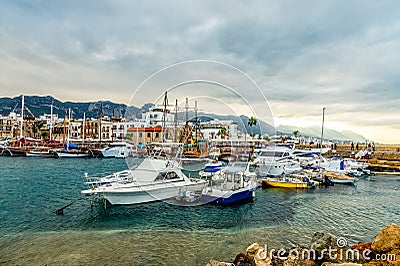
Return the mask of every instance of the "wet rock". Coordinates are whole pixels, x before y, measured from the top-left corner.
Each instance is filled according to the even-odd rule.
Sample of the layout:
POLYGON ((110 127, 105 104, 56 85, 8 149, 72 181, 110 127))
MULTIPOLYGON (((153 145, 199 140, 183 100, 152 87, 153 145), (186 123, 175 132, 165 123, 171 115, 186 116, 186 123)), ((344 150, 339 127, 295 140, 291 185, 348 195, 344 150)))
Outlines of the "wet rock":
POLYGON ((212 259, 211 259, 209 263, 206 264, 206 266, 234 266, 233 264, 229 263, 220 262, 216 260, 212 259))
POLYGON ((257 243, 254 243, 251 245, 246 249, 247 257, 252 266, 272 266, 272 262, 267 251, 257 243))
POLYGON ((322 266, 361 266, 364 264, 350 263, 336 263, 326 262, 321 265, 322 266))
POLYGON ((374 239, 372 242, 371 247, 372 250, 378 253, 387 253, 394 250, 400 250, 400 226, 396 224, 389 224, 388 226, 382 229, 374 239))
POLYGON ((349 247, 354 250, 358 250, 361 254, 366 250, 371 250, 371 246, 372 242, 367 242, 363 243, 359 243, 349 247))
POLYGON ((334 235, 324 232, 316 232, 312 238, 310 248, 316 252, 317 260, 327 262, 341 262, 338 255, 339 254, 341 249, 343 249, 343 252, 347 247, 347 245, 343 246, 344 247, 339 247, 337 243, 337 239, 334 235))

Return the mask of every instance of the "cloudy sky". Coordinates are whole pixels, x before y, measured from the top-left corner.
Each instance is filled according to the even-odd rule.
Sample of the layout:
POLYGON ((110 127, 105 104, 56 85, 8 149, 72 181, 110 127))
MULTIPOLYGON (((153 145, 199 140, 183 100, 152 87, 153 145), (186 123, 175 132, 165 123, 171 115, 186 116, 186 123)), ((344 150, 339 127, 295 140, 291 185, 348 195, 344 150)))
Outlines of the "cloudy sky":
MULTIPOLYGON (((180 93, 191 97, 191 93, 201 91, 203 99, 210 92, 210 97, 226 103, 235 95, 241 95, 259 110, 271 108, 276 126, 282 124, 304 126, 321 124, 322 107, 326 107, 326 126, 338 130, 353 130, 372 140, 399 144, 400 128, 400 3, 395 1, 176 1, 0 1, 0 96, 14 96, 22 94, 51 95, 62 100, 87 101, 105 99, 140 106, 147 101, 159 97, 162 90, 155 87, 169 88, 186 80, 210 80, 215 83, 203 83, 180 86, 180 93), (219 62, 216 67, 186 65, 182 68, 169 68, 173 64, 191 60, 209 60, 219 62), (142 90, 136 90, 145 79, 163 68, 168 68, 168 73, 142 90), (251 78, 261 90, 260 94, 240 81, 225 86, 215 86, 236 79, 251 78), (239 94, 231 93, 227 87, 235 87, 239 94), (206 69, 209 73, 196 75, 206 69)), ((247 113, 238 100, 229 110, 247 113)), ((203 103, 202 109, 211 108, 203 103)), ((257 112, 262 120, 264 114, 257 112)))

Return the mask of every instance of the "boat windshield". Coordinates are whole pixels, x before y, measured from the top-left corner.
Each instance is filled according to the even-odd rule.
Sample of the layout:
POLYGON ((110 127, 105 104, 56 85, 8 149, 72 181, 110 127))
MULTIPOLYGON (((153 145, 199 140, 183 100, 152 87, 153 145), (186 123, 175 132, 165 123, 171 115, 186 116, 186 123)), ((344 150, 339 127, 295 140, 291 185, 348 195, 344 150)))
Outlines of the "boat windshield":
POLYGON ((156 181, 170 180, 179 179, 179 177, 176 172, 162 172, 158 174, 155 180, 156 181))
POLYGON ((260 156, 267 157, 285 157, 289 156, 289 153, 288 152, 272 151, 262 151, 260 154, 260 156))

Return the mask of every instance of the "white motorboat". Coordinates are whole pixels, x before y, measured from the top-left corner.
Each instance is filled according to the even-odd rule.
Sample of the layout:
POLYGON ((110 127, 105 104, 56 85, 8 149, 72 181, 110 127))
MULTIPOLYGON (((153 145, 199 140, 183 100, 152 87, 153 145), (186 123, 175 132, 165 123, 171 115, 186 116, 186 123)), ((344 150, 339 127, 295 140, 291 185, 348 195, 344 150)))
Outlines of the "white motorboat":
POLYGON ((134 145, 131 144, 126 142, 112 142, 105 148, 101 150, 101 153, 103 157, 108 158, 124 158, 132 156, 134 153, 134 145))
POLYGON ((253 162, 259 166, 258 171, 259 175, 264 176, 278 176, 284 174, 296 172, 301 170, 300 162, 294 159, 293 150, 285 146, 270 146, 264 149, 258 149, 254 152, 256 157, 253 162))
POLYGON ((140 165, 135 170, 126 170, 94 180, 86 182, 91 188, 80 192, 85 195, 96 195, 106 200, 113 205, 124 205, 137 204, 164 200, 178 197, 183 194, 187 194, 191 192, 197 192, 199 195, 207 184, 206 180, 194 179, 190 179, 183 173, 181 168, 177 161, 173 160, 153 158, 148 157, 144 159, 140 165))

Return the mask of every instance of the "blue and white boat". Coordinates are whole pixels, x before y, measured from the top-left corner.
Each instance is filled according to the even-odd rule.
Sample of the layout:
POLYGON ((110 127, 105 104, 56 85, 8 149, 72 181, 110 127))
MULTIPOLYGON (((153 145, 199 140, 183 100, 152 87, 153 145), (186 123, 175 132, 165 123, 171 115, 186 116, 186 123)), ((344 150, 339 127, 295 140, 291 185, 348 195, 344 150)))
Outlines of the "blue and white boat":
POLYGON ((206 164, 203 170, 199 172, 199 175, 202 177, 206 177, 214 175, 216 173, 222 169, 223 165, 222 161, 214 160, 206 164))
POLYGON ((252 201, 255 196, 255 191, 257 187, 258 183, 254 175, 250 174, 247 175, 248 171, 247 167, 228 166, 215 173, 214 175, 207 178, 208 184, 206 188, 202 191, 201 200, 220 205, 224 205, 235 204, 235 203, 252 201))

